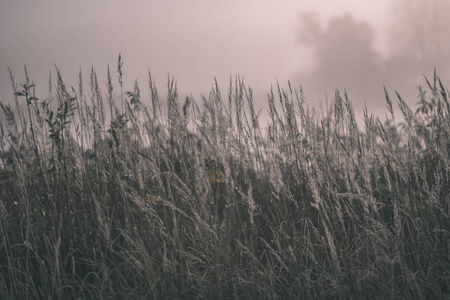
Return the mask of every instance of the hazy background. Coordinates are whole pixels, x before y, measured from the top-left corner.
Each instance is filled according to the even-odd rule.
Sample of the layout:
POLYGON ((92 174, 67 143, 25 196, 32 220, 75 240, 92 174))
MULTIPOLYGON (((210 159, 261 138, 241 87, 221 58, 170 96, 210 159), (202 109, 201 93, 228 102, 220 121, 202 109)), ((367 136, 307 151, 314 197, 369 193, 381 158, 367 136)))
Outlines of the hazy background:
POLYGON ((201 103, 200 94, 207 95, 216 75, 225 96, 231 75, 238 74, 245 77, 245 82, 254 89, 259 107, 266 107, 266 95, 277 79, 286 88, 288 79, 296 87, 302 85, 309 104, 317 106, 334 95, 335 88, 346 89, 359 114, 366 102, 371 111, 382 113, 385 107, 383 85, 393 94, 396 89, 412 104, 417 102, 417 85, 424 83, 422 73, 431 76, 435 66, 445 84, 449 83, 450 40, 446 34, 450 24, 450 0, 381 0, 377 1, 341 0, 296 1, 292 0, 263 1, 229 0, 113 1, 0 0, 0 102, 10 102, 12 98, 6 65, 11 67, 18 83, 24 80, 23 65, 27 66, 30 78, 37 84, 37 96, 43 98, 47 95, 49 70, 54 73, 54 63, 60 68, 66 84, 76 86, 78 73, 81 67, 86 82, 92 65, 96 70, 104 91, 107 65, 111 68, 117 93, 117 59, 120 51, 124 62, 124 91, 132 90, 134 79, 138 80, 145 103, 147 93, 147 70, 151 71, 161 95, 165 94, 168 73, 177 80, 180 97, 191 93, 201 103))

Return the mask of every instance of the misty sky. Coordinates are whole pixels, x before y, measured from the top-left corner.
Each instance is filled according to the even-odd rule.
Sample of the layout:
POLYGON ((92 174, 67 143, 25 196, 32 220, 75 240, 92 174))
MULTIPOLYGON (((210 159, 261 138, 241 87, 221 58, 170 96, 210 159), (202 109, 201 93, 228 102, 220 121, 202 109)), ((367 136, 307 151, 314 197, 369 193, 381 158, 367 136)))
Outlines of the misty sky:
MULTIPOLYGON (((142 95, 147 96, 147 69, 151 71, 161 95, 165 93, 168 73, 176 78, 180 95, 192 93, 198 102, 200 94, 207 95, 216 75, 225 95, 230 75, 238 74, 245 77, 245 82, 254 89, 259 101, 265 106, 267 101, 264 95, 277 80, 285 87, 289 79, 294 86, 303 85, 309 104, 324 101, 325 93, 332 93, 337 84, 345 84, 350 96, 354 86, 356 95, 362 94, 364 83, 354 83, 353 79, 340 80, 342 66, 336 66, 335 73, 329 72, 319 63, 325 63, 327 57, 333 57, 334 49, 329 47, 327 34, 334 35, 333 26, 327 27, 331 19, 339 17, 334 24, 371 36, 370 47, 361 52, 363 56, 370 52, 375 66, 388 54, 387 30, 393 23, 391 1, 333 0, 304 1, 294 0, 260 1, 231 0, 225 1, 198 0, 144 1, 50 1, 0 0, 0 101, 8 102, 12 99, 7 70, 9 64, 18 82, 24 80, 23 65, 27 66, 30 78, 36 83, 38 96, 45 98, 48 85, 48 73, 54 70, 53 63, 59 67, 67 85, 76 87, 79 68, 83 70, 86 83, 90 69, 93 65, 101 83, 105 82, 107 64, 114 73, 115 84, 118 88, 116 72, 118 55, 120 51, 124 61, 124 90, 132 90, 134 79, 138 80, 142 95), (299 41, 303 23, 301 15, 315 16, 322 28, 312 46, 299 41), (323 87, 316 83, 326 76, 323 87), (329 48, 331 52, 323 52, 329 48)), ((383 83, 381 79, 384 71, 377 71, 377 78, 369 91, 379 91, 376 97, 360 97, 353 102, 369 101, 369 107, 384 107, 383 83), (380 104, 371 103, 380 98, 380 104)), ((371 81, 371 72, 364 72, 363 80, 371 81)))

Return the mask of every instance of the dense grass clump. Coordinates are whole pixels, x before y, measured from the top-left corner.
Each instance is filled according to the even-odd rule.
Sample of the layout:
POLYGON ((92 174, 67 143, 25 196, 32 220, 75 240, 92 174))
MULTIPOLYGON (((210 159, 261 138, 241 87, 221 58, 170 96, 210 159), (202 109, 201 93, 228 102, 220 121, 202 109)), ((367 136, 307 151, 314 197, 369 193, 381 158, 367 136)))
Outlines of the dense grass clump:
POLYGON ((46 100, 37 99, 27 74, 23 84, 17 85, 11 71, 10 76, 14 91, 13 106, 1 104, 0 231, 0 298, 5 299, 430 299, 450 298, 450 115, 449 94, 436 76, 428 84, 428 92, 421 91, 417 112, 413 112, 398 95, 398 103, 405 121, 396 120, 391 97, 385 93, 388 115, 384 121, 364 111, 364 129, 359 128, 351 103, 346 95, 336 94, 323 118, 307 107, 301 90, 277 87, 268 94, 269 125, 263 129, 255 111, 252 91, 238 78, 230 82, 229 95, 222 95, 216 83, 200 108, 191 96, 179 103, 175 81, 169 79, 167 99, 162 102, 151 75, 148 80, 150 108, 145 107, 137 83, 131 92, 122 92, 122 62, 119 56, 118 73, 120 90, 116 99, 109 68, 105 92, 101 92, 95 71, 91 71, 86 90, 81 72, 78 87, 69 89, 56 68, 56 80, 51 79, 46 100))

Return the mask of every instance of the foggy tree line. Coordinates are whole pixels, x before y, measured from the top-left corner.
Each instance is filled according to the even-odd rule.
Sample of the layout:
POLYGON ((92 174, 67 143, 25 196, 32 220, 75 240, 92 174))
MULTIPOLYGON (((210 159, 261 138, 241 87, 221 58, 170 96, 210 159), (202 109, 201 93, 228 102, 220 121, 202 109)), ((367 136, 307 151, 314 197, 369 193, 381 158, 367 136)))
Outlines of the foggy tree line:
POLYGON ((374 46, 375 39, 374 30, 368 22, 356 20, 352 15, 348 14, 334 17, 324 26, 315 14, 306 14, 302 16, 298 37, 298 43, 309 48, 313 51, 314 69, 306 73, 298 73, 296 79, 308 90, 316 90, 320 92, 332 91, 336 88, 347 89, 357 102, 370 101, 376 96, 382 95, 382 89, 384 85, 394 88, 401 93, 412 91, 405 95, 409 102, 414 102, 418 93, 417 85, 424 83, 422 75, 431 74, 435 68, 441 78, 445 81, 450 75, 450 41, 447 37, 447 29, 450 25, 450 2, 443 0, 430 1, 420 0, 397 0, 392 2, 391 8, 394 19, 387 32, 389 47, 387 55, 382 55, 374 46))

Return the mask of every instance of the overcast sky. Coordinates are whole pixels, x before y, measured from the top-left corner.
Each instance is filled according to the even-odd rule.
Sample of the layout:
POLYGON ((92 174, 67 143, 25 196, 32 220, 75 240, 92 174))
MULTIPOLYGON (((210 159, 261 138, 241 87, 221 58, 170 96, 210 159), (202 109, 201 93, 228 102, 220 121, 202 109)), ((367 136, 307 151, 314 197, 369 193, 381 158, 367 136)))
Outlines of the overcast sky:
MULTIPOLYGON (((147 95, 147 72, 149 68, 162 95, 166 90, 167 74, 174 76, 177 81, 180 95, 192 93, 197 100, 202 92, 207 95, 216 75, 221 87, 227 87, 230 75, 238 74, 245 77, 246 83, 254 88, 256 93, 268 93, 271 84, 277 80, 286 87, 289 79, 296 86, 303 83, 297 81, 299 72, 305 72, 314 67, 311 50, 299 43, 300 16, 314 11, 323 24, 334 17, 350 13, 356 22, 366 22, 374 28, 374 47, 382 56, 386 51, 386 31, 391 21, 389 1, 339 0, 319 0, 315 1, 297 0, 256 1, 240 0, 215 1, 207 0, 188 0, 104 1, 0 0, 0 101, 7 102, 12 98, 7 73, 7 64, 11 68, 18 82, 23 81, 23 64, 27 66, 30 77, 37 85, 38 96, 45 97, 48 84, 48 72, 54 70, 54 63, 60 68, 67 85, 76 87, 78 71, 81 66, 87 80, 91 65, 95 67, 101 83, 105 82, 107 64, 115 72, 120 51, 124 62, 124 90, 132 90, 134 79, 138 80, 143 95, 147 95)), ((324 91, 311 95, 310 102, 317 102, 324 91)), ((380 100, 384 94, 380 88, 380 100)), ((117 86, 117 75, 113 77, 117 86)))

